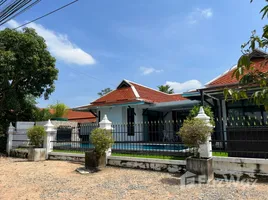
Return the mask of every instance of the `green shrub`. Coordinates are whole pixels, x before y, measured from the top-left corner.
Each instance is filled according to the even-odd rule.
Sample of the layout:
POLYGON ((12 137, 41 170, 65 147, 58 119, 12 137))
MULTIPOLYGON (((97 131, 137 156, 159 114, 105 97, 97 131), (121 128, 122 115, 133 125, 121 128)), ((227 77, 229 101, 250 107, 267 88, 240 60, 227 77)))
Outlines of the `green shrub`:
POLYGON ((68 106, 67 106, 63 103, 59 103, 58 101, 55 105, 51 105, 50 104, 49 109, 52 109, 53 111, 52 117, 55 118, 60 118, 64 116, 68 111, 68 106))
POLYGON ((189 147, 195 147, 199 148, 200 144, 202 144, 206 142, 208 137, 210 136, 213 130, 213 128, 208 126, 207 125, 203 120, 195 118, 191 119, 188 119, 184 121, 183 125, 178 133, 182 140, 184 144, 188 146, 189 147))
POLYGON ((30 141, 30 144, 36 147, 42 147, 43 141, 44 141, 44 137, 46 134, 45 128, 41 126, 35 126, 31 128, 27 131, 27 135, 30 141))
MULTIPOLYGON (((203 106, 204 111, 206 115, 210 117, 210 123, 214 126, 215 126, 214 115, 212 110, 210 106, 203 106)), ((192 119, 198 115, 199 111, 201 106, 197 106, 197 105, 193 107, 189 114, 188 118, 191 119, 192 119)))
POLYGON ((114 142, 111 131, 103 129, 98 128, 93 130, 90 136, 90 140, 93 145, 94 145, 96 153, 100 156, 104 155, 106 150, 111 147, 114 142))

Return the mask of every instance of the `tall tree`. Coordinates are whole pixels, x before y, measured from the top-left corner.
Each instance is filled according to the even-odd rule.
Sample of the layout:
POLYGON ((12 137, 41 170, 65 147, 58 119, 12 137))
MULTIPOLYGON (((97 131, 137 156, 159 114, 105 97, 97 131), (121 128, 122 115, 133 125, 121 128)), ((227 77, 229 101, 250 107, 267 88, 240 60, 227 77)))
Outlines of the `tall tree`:
MULTIPOLYGON (((248 98, 252 100, 259 105, 264 105, 266 110, 268 110, 268 71, 264 72, 255 68, 254 63, 251 62, 251 53, 255 48, 268 49, 268 25, 263 26, 263 32, 261 36, 256 35, 256 30, 252 31, 252 34, 249 40, 245 43, 241 45, 242 55, 238 61, 237 66, 233 73, 233 77, 235 77, 239 82, 239 87, 235 89, 231 89, 227 88, 224 91, 225 96, 226 100, 230 95, 232 99, 237 100, 244 98, 248 98), (247 91, 247 86, 252 85, 259 88, 255 90, 251 96, 248 96, 247 91)), ((262 13, 262 19, 268 16, 268 4, 263 7, 260 13, 262 13)), ((261 63, 262 67, 268 64, 267 55, 261 63)), ((249 1, 253 3, 253 0, 249 1)))
POLYGON ((100 90, 102 91, 98 93, 99 96, 103 96, 112 91, 112 89, 110 88, 106 88, 102 90, 100 90))
POLYGON ((0 50, 0 125, 6 124, 6 122, 14 120, 14 116, 18 117, 26 107, 25 102, 28 106, 30 102, 26 99, 30 94, 34 99, 43 95, 46 100, 54 90, 54 81, 57 80, 58 70, 55 66, 55 58, 51 56, 50 52, 48 50, 44 39, 36 33, 35 29, 26 28, 21 31, 7 29, 0 31, 0 44, 4 46, 0 50))
POLYGON ((174 93, 174 89, 170 87, 172 86, 168 85, 159 85, 161 86, 157 86, 159 90, 159 91, 169 94, 173 94, 174 93))

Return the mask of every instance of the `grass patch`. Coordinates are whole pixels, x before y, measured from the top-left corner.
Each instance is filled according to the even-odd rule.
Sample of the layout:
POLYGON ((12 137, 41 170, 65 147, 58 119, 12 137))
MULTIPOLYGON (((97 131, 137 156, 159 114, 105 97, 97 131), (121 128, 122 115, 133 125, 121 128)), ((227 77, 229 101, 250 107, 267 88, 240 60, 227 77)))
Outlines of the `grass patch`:
POLYGON ((74 150, 61 150, 57 149, 59 150, 55 149, 54 148, 53 152, 67 153, 81 154, 84 154, 86 152, 74 150))
MULTIPOLYGON (((187 158, 174 156, 156 155, 150 155, 138 154, 120 153, 112 153, 112 156, 119 156, 130 157, 147 158, 163 159, 176 160, 184 160, 187 158)), ((54 149, 53 152, 68 153, 80 154, 84 154, 85 153, 84 151, 72 150, 66 150, 54 149)), ((226 152, 212 152, 213 157, 214 156, 221 157, 228 157, 228 153, 226 152)), ((18 148, 16 149, 25 150, 25 148, 24 148, 18 148)))
POLYGON ((112 156, 117 156, 130 157, 145 158, 163 159, 176 160, 185 160, 185 158, 183 157, 170 156, 158 155, 150 155, 136 154, 132 154, 116 153, 112 153, 112 156))
POLYGON ((226 152, 212 152, 213 157, 214 156, 221 157, 228 157, 228 153, 226 152))

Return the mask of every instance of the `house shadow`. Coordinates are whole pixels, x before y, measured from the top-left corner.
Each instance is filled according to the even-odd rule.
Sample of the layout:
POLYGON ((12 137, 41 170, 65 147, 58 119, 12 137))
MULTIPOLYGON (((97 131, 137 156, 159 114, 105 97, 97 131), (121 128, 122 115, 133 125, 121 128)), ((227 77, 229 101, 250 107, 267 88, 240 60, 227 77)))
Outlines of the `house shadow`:
POLYGON ((25 159, 21 160, 16 160, 12 161, 16 163, 17 162, 23 163, 27 163, 33 162, 35 161, 29 161, 28 159, 25 159))
POLYGON ((174 185, 179 185, 180 183, 180 179, 178 178, 162 178, 161 181, 163 184, 174 185))

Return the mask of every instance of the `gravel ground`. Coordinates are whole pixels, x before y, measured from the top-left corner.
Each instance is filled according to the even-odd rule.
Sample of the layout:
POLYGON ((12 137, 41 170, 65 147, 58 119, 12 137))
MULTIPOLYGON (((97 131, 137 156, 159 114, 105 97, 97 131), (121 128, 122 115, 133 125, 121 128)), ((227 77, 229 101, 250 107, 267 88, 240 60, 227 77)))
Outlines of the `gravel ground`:
POLYGON ((104 170, 97 173, 85 175, 78 174, 75 169, 82 166, 81 164, 73 163, 65 161, 56 161, 30 162, 22 159, 0 158, 0 200, 9 200, 25 199, 32 200, 45 199, 49 200, 60 199, 97 199, 155 199, 204 199, 208 200, 221 199, 268 199, 268 185, 259 183, 249 186, 250 185, 237 184, 226 182, 215 181, 210 184, 181 186, 178 184, 179 180, 178 175, 165 173, 153 172, 138 170, 124 169, 108 167, 104 170))

